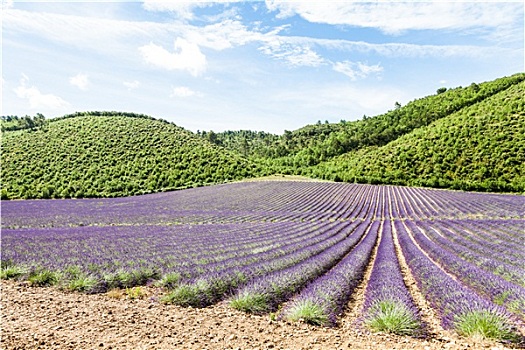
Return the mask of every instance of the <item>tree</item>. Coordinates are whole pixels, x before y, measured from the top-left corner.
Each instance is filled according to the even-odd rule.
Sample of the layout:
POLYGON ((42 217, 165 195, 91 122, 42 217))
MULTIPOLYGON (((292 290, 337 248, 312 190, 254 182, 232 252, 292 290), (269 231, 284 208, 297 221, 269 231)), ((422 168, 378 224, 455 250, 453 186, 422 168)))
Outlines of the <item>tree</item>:
POLYGON ((216 132, 210 131, 207 133, 207 137, 208 141, 214 144, 218 144, 218 140, 216 132))

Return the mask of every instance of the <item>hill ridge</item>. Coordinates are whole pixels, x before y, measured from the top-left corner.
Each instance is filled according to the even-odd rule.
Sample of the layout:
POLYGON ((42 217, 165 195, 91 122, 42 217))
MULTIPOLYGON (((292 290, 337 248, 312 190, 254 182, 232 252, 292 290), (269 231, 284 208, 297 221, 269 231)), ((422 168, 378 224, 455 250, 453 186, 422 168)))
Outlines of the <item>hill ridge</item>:
POLYGON ((252 162, 235 153, 224 150, 171 123, 147 118, 132 118, 115 115, 109 116, 79 115, 50 122, 43 128, 4 133, 2 140, 2 195, 2 199, 33 198, 108 197, 141 194, 236 180, 261 174, 261 170, 252 162))
POLYGON ((437 94, 418 99, 381 115, 353 122, 309 125, 292 132, 288 131, 281 136, 263 132, 245 131, 216 133, 210 132, 194 133, 166 120, 129 112, 96 111, 78 112, 46 121, 40 113, 33 117, 2 117, 2 199, 108 197, 132 195, 185 188, 275 174, 301 175, 337 181, 410 185, 486 191, 525 192, 525 114, 524 100, 525 72, 487 82, 448 90, 439 89, 437 94), (484 123, 472 124, 472 118, 477 118, 484 123), (404 148, 403 154, 395 153, 404 148))

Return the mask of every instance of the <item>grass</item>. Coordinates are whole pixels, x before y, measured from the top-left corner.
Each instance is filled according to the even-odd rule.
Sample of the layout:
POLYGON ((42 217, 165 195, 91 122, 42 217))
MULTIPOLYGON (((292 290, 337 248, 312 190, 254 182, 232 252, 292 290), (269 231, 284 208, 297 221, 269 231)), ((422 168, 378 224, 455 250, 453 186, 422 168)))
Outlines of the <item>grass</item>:
POLYGON ((145 285, 148 281, 158 279, 160 276, 157 270, 146 268, 135 270, 121 270, 116 272, 116 273, 105 275, 104 279, 108 286, 108 289, 119 288, 129 288, 142 285, 145 285))
POLYGON ((31 285, 38 286, 49 286, 56 285, 59 281, 61 277, 59 273, 45 269, 41 269, 35 271, 31 273, 28 279, 31 285))
POLYGON ((157 286, 165 287, 165 288, 170 290, 174 289, 179 285, 182 278, 181 274, 179 273, 168 273, 163 276, 161 280, 156 283, 157 286))
POLYGON ((125 292, 128 298, 131 299, 142 299, 145 295, 146 297, 146 292, 144 291, 142 287, 138 286, 139 287, 127 288, 126 288, 125 292))
POLYGON ((495 312, 487 310, 476 310, 467 312, 460 315, 456 316, 454 326, 459 334, 468 337, 486 339, 517 341, 519 339, 519 335, 515 332, 506 317, 495 312))
POLYGON ((365 324, 374 331, 392 333, 400 335, 412 335, 420 328, 420 324, 413 314, 404 304, 391 300, 382 300, 375 303, 369 310, 369 315, 365 320, 365 324))
POLYGON ((173 291, 162 298, 162 302, 167 303, 173 303, 181 306, 185 306, 200 307, 202 303, 201 291, 199 287, 195 285, 183 284, 174 289, 173 291))
POLYGON ((0 279, 4 280, 7 279, 12 279, 17 278, 28 273, 28 269, 22 266, 14 265, 9 265, 2 268, 0 272, 0 279))
POLYGON ((309 299, 298 301, 293 303, 290 308, 286 315, 287 319, 294 322, 301 321, 312 324, 321 326, 329 324, 329 318, 328 316, 320 305, 310 300, 309 299))
POLYGON ((235 309, 249 313, 261 314, 269 311, 268 299, 265 295, 258 293, 254 293, 247 292, 239 294, 230 300, 230 306, 235 309))
POLYGON ((78 274, 67 283, 66 288, 67 289, 71 291, 86 292, 88 292, 92 290, 95 285, 96 287, 97 281, 97 280, 93 277, 82 274, 78 274))

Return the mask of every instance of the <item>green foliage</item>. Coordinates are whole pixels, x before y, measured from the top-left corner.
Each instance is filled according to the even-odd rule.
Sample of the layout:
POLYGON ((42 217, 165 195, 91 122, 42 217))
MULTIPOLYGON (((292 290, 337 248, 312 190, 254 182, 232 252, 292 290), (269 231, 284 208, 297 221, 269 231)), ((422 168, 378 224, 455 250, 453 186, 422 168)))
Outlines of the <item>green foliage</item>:
POLYGON ((525 192, 525 99, 525 82, 521 82, 483 101, 463 109, 426 127, 419 128, 408 134, 382 147, 371 147, 347 154, 320 165, 312 171, 313 175, 321 178, 332 179, 336 176, 347 182, 362 182, 451 188, 459 190, 525 192))
POLYGON ((107 197, 124 196, 185 188, 242 179, 260 174, 262 169, 241 156, 220 148, 173 124, 141 115, 135 116, 113 112, 94 112, 67 116, 49 121, 46 129, 13 131, 4 133, 2 139, 2 199, 107 197))
POLYGON ((78 274, 67 282, 66 289, 71 290, 69 291, 88 292, 90 291, 96 286, 97 282, 96 278, 86 275, 82 274, 78 274))
POLYGON ((453 89, 440 88, 435 95, 415 100, 404 106, 396 104, 394 109, 376 117, 364 117, 360 121, 333 123, 321 122, 293 131, 285 131, 282 136, 252 131, 200 132, 196 135, 171 123, 140 114, 113 112, 91 112, 77 113, 46 121, 42 114, 35 117, 2 117, 2 130, 21 130, 4 132, 2 136, 2 176, 1 199, 116 197, 179 189, 273 174, 310 176, 335 181, 406 185, 497 192, 525 192, 525 141, 524 72, 492 81, 453 89), (38 119, 43 125, 35 126, 38 119))
POLYGON ((365 323, 374 331, 379 332, 386 332, 401 335, 413 335, 420 327, 418 320, 414 318, 414 315, 402 304, 398 302, 390 300, 383 300, 374 304, 369 311, 369 316, 365 319, 365 323))
POLYGON ((438 89, 437 94, 415 100, 402 107, 398 102, 394 109, 384 114, 371 118, 365 117, 361 120, 352 122, 343 121, 331 124, 326 122, 309 125, 292 132, 287 131, 280 137, 275 135, 245 131, 234 132, 230 131, 217 135, 217 143, 229 149, 257 158, 264 164, 269 166, 276 172, 288 174, 294 173, 300 175, 306 167, 312 166, 342 154, 369 147, 385 145, 392 141, 417 129, 429 125, 433 122, 469 106, 473 105, 524 80, 525 74, 522 73, 488 82, 450 89, 442 88, 438 89))
POLYGON ((146 294, 142 287, 138 286, 136 287, 130 288, 126 288, 125 292, 128 298, 131 299, 139 299, 143 298, 146 294))
POLYGON ((260 314, 268 312, 270 308, 268 303, 268 299, 265 295, 257 293, 252 293, 246 292, 236 296, 230 300, 230 306, 235 309, 245 312, 250 313, 260 314))
POLYGON ((156 284, 159 286, 164 287, 168 289, 173 289, 179 285, 182 277, 180 273, 173 272, 175 273, 169 273, 164 275, 161 280, 156 284))
POLYGON ((3 116, 0 118, 1 132, 9 131, 22 130, 24 129, 35 130, 39 128, 43 128, 47 125, 47 121, 43 114, 38 113, 32 117, 27 115, 21 118, 17 116, 3 116))
POLYGON ((320 305, 309 300, 301 300, 303 301, 296 302, 292 305, 286 315, 287 319, 294 322, 301 321, 312 324, 321 326, 329 324, 329 317, 320 305))
POLYGON ((487 339, 506 340, 517 341, 520 337, 514 329, 510 325, 509 321, 503 316, 493 312, 483 310, 481 311, 471 311, 457 316, 454 325, 459 334, 468 337, 487 339))
POLYGON ((142 269, 134 270, 120 270, 115 273, 104 276, 104 280, 107 285, 106 289, 123 288, 128 288, 136 286, 145 285, 148 281, 160 278, 160 274, 156 271, 147 267, 142 269))
POLYGON ((188 306, 199 307, 201 304, 201 292, 199 286, 183 284, 177 287, 170 293, 163 297, 162 300, 165 303, 171 303, 186 307, 188 306))
POLYGON ((40 269, 30 273, 28 280, 32 285, 37 286, 50 286, 54 285, 58 283, 61 277, 59 273, 45 269, 40 269))
POLYGON ((239 131, 228 131, 217 133, 212 132, 214 131, 205 132, 207 131, 198 132, 198 135, 207 139, 211 142, 223 147, 226 149, 231 150, 246 156, 251 156, 257 158, 273 156, 272 145, 278 143, 280 136, 269 133, 245 130, 241 130, 239 131))
POLYGON ((6 266, 2 266, 0 272, 0 279, 4 280, 7 279, 15 279, 26 274, 27 274, 28 270, 26 267, 15 265, 10 265, 6 266))

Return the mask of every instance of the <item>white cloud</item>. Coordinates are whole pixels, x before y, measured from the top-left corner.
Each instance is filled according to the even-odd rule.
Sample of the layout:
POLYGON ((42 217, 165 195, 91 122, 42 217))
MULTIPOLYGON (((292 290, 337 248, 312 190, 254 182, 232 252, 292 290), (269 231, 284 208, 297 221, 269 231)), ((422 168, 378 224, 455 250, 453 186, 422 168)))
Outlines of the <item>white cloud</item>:
POLYGON ((437 0, 412 2, 388 1, 371 2, 353 1, 316 2, 306 0, 300 1, 266 0, 266 6, 271 11, 278 11, 277 16, 281 18, 289 17, 297 14, 308 21, 315 23, 323 23, 335 25, 345 25, 361 27, 376 28, 388 34, 399 34, 407 30, 436 30, 443 29, 462 30, 472 28, 486 28, 493 31, 510 23, 516 23, 523 14, 523 5, 518 2, 510 3, 493 2, 441 1, 437 0))
POLYGON ((136 80, 132 80, 134 81, 124 81, 123 84, 128 90, 132 90, 138 88, 140 86, 140 82, 136 80))
POLYGON ((174 53, 168 51, 161 46, 156 45, 152 43, 139 48, 140 53, 145 61, 158 67, 170 70, 186 70, 194 76, 199 76, 205 71, 207 63, 206 62, 206 57, 200 50, 199 46, 186 40, 181 38, 177 38, 174 45, 175 51, 174 53))
POLYGON ((87 74, 80 73, 72 77, 70 77, 69 81, 71 85, 75 86, 82 90, 86 90, 90 82, 89 83, 89 78, 87 74))
POLYGON ((334 70, 343 74, 349 77, 353 82, 359 78, 364 78, 373 73, 377 74, 383 72, 383 67, 379 65, 368 65, 361 62, 357 62, 344 61, 340 62, 336 62, 332 65, 334 70))
POLYGON ((1 0, 1 8, 2 10, 6 10, 12 8, 14 3, 13 0, 1 0))
POLYGON ((143 43, 145 39, 166 40, 173 37, 173 33, 180 33, 185 26, 181 24, 172 23, 168 24, 142 21, 125 21, 112 19, 60 14, 45 12, 38 12, 10 9, 2 12, 2 28, 4 37, 13 33, 34 35, 52 42, 64 44, 84 50, 88 50, 101 53, 107 56, 117 54, 128 55, 131 47, 139 40, 143 43))
POLYGON ((241 22, 232 20, 224 20, 224 21, 217 23, 204 26, 205 27, 188 26, 183 34, 186 39, 203 47, 209 48, 218 51, 244 45, 250 42, 255 42, 263 40, 266 36, 258 32, 248 30, 241 22))
MULTIPOLYGON (((187 0, 183 1, 163 0, 143 0, 143 8, 149 11, 165 12, 169 12, 175 14, 178 18, 188 20, 194 19, 195 17, 193 12, 195 8, 209 6, 215 3, 221 3, 226 4, 244 1, 242 0, 216 0, 212 2, 208 1, 198 0, 189 1, 187 0)), ((207 19, 213 20, 213 18, 207 17, 207 19)))
POLYGON ((187 87, 181 86, 177 87, 173 87, 171 92, 170 95, 171 98, 175 98, 179 97, 184 98, 193 96, 197 93, 196 92, 187 87))
POLYGON ((193 9, 199 5, 199 4, 186 1, 155 1, 145 0, 143 4, 144 9, 150 11, 167 12, 171 12, 175 14, 179 17, 183 19, 193 19, 193 9))
POLYGON ((45 94, 41 93, 39 89, 34 86, 28 87, 27 83, 30 79, 24 74, 22 74, 22 78, 20 81, 20 85, 13 90, 17 96, 22 99, 26 99, 29 103, 29 107, 34 110, 58 110, 69 106, 69 104, 61 98, 57 96, 50 94, 45 94))
POLYGON ((337 50, 349 52, 369 53, 373 53, 388 57, 480 57, 498 56, 504 54, 513 54, 512 50, 500 47, 481 46, 469 45, 427 45, 400 43, 382 43, 378 44, 361 41, 353 41, 337 39, 321 39, 317 38, 293 36, 294 37, 278 36, 279 41, 293 45, 302 45, 319 46, 329 50, 337 50))
POLYGON ((292 66, 307 66, 316 67, 325 63, 325 59, 320 56, 307 45, 300 45, 283 42, 279 40, 274 40, 262 46, 259 50, 265 54, 277 59, 285 60, 292 66))
MULTIPOLYGON (((155 62, 162 60, 152 58, 148 52, 156 53, 170 61, 170 55, 176 55, 155 44, 143 45, 147 41, 167 42, 175 37, 182 38, 183 42, 190 42, 189 46, 197 53, 202 47, 218 51, 252 43, 260 45, 261 51, 269 55, 275 54, 283 60, 288 56, 290 61, 296 64, 303 62, 307 65, 318 65, 322 62, 314 50, 316 46, 331 50, 332 49, 367 53, 371 52, 390 57, 421 57, 426 56, 449 57, 453 56, 466 57, 517 55, 502 46, 448 45, 427 45, 396 43, 371 43, 356 41, 280 35, 280 32, 287 26, 277 27, 270 31, 263 33, 257 30, 250 30, 239 21, 228 20, 200 27, 175 21, 168 23, 157 23, 142 21, 126 21, 47 13, 39 13, 12 9, 3 12, 3 27, 4 35, 12 33, 30 33, 49 40, 108 55, 118 54, 129 57, 129 51, 141 45, 141 52, 155 62)), ((199 55, 203 66, 205 61, 204 55, 199 55)))

